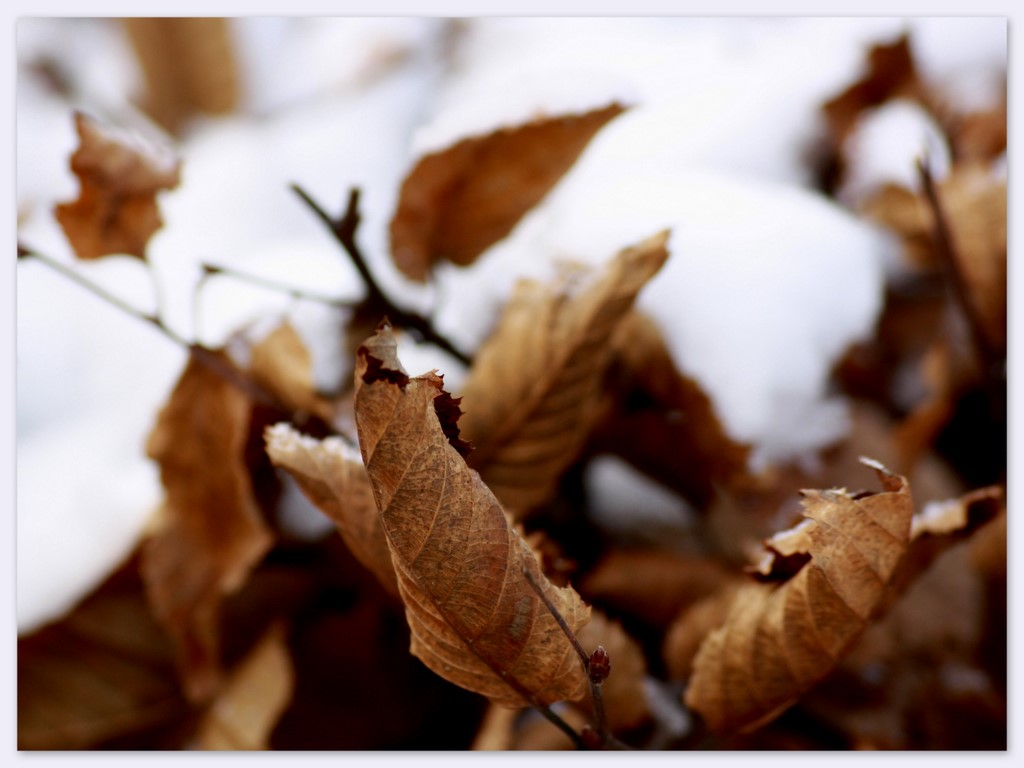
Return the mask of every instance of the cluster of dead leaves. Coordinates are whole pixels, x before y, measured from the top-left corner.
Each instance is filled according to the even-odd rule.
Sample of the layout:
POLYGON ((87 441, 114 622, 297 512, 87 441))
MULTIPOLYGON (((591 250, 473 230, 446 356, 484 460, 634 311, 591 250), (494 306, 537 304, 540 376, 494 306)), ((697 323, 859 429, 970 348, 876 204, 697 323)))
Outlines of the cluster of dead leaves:
MULTIPOLYGON (((459 398, 450 396, 436 371, 410 376, 396 354, 396 328, 385 322, 356 348, 353 386, 328 398, 314 391, 309 352, 287 323, 260 340, 240 335, 243 355, 196 346, 148 441, 167 493, 162 510, 133 555, 65 617, 18 640, 19 746, 24 749, 149 748, 246 749, 564 749, 596 727, 598 742, 644 748, 999 748, 1005 746, 1006 586, 1005 452, 971 429, 978 394, 991 406, 994 364, 1005 361, 1005 199, 959 164, 939 190, 940 208, 922 203, 902 234, 910 246, 926 243, 925 272, 948 289, 918 306, 894 290, 874 342, 850 355, 836 375, 854 402, 853 430, 813 469, 780 466, 756 477, 747 473, 747 448, 728 439, 705 393, 677 370, 656 326, 633 308, 638 294, 669 257, 663 232, 611 256, 603 271, 519 284, 474 360, 459 398), (591 459, 615 455, 670 489, 698 513, 685 546, 635 545, 611 539, 593 524, 580 478, 591 459), (291 534, 281 517, 291 483, 334 523, 340 535, 307 542, 291 534), (589 653, 602 645, 612 661, 598 699, 569 634, 589 653), (900 401, 894 371, 921 368, 918 400, 900 401), (929 319, 942 315, 979 325, 961 336, 929 319), (871 477, 856 460, 871 455, 877 491, 848 491, 871 477), (952 259, 967 279, 960 294, 943 264, 952 259), (936 227, 937 209, 947 215, 952 243, 936 227), (561 730, 537 712, 560 717, 561 730)), ((614 105, 582 115, 551 116, 472 139, 419 159, 407 177, 391 227, 396 264, 423 280, 440 259, 469 266, 548 191, 600 127, 622 110, 614 105)), ((177 179, 152 177, 142 159, 79 117, 81 201, 59 209, 66 232, 82 259, 125 250, 141 256, 153 223, 153 195, 177 179), (129 172, 102 170, 119 161, 129 172)), ((827 106, 839 145, 861 110, 895 93, 925 95, 905 42, 873 53, 870 76, 827 106)), ((877 200, 865 215, 890 224, 904 214, 877 200)))

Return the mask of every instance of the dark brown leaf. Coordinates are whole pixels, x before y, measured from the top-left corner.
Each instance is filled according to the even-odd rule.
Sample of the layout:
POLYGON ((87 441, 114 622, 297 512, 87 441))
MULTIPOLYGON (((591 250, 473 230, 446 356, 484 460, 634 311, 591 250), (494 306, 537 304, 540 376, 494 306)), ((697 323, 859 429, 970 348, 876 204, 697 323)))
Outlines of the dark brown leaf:
MULTIPOLYGON (((222 597, 238 589, 272 543, 271 534, 262 520, 252 490, 244 456, 251 406, 249 397, 192 355, 152 433, 147 447, 149 455, 159 463, 165 492, 162 525, 144 545, 142 570, 154 611, 175 642, 185 686, 191 700, 203 700, 213 695, 220 682, 218 618, 222 597)), ((214 358, 226 367, 232 364, 227 356, 219 353, 214 358)))

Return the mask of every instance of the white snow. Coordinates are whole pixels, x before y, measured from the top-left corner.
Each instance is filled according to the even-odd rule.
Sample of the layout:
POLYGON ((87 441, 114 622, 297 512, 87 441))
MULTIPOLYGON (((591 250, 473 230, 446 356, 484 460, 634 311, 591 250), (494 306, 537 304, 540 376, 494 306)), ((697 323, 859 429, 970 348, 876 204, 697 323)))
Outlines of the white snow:
POLYGON ((939 181, 948 175, 951 164, 950 150, 941 130, 930 115, 917 103, 904 100, 892 100, 864 115, 858 122, 842 148, 849 169, 838 195, 844 203, 854 208, 886 184, 895 184, 913 191, 919 190, 920 182, 916 164, 918 160, 928 156, 933 177, 939 181))
POLYGON ((637 305, 659 323, 678 367, 703 386, 730 436, 754 444, 753 465, 797 459, 842 437, 847 425, 844 404, 826 393, 829 369, 849 344, 869 334, 881 302, 883 260, 892 244, 887 238, 818 195, 797 188, 707 173, 661 172, 644 165, 635 174, 628 163, 604 162, 597 146, 591 149, 547 201, 527 217, 510 237, 484 254, 477 270, 444 272, 444 290, 463 298, 438 315, 439 327, 466 345, 485 337, 493 321, 485 319, 495 296, 522 274, 549 275, 560 258, 601 264, 619 250, 666 228, 672 229, 669 260, 640 295, 637 305))
POLYGON ((962 113, 991 109, 1001 102, 1005 94, 1007 72, 1008 26, 1006 17, 923 17, 910 20, 911 45, 916 65, 929 87, 938 91, 957 110, 962 113))

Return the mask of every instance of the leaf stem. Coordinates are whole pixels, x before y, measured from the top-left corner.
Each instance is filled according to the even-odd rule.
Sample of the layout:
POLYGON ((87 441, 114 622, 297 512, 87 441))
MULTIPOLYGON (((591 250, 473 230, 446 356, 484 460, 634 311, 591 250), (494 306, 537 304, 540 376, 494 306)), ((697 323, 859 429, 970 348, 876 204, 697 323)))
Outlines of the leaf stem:
POLYGON ((201 267, 203 274, 201 278, 203 282, 210 277, 218 275, 223 275, 284 293, 296 299, 301 299, 341 308, 354 306, 354 301, 310 292, 303 289, 282 284, 268 278, 227 267, 201 263, 201 267))
POLYGON ((199 343, 189 341, 170 328, 159 315, 143 312, 55 259, 20 243, 18 247, 18 257, 35 259, 121 311, 156 328, 162 335, 185 350, 192 357, 231 384, 237 387, 256 402, 284 413, 290 422, 299 428, 308 427, 315 421, 318 430, 352 440, 314 415, 294 411, 271 392, 234 365, 217 354, 216 350, 199 343))
POLYGON ((1006 423, 1006 367, 1005 354, 1001 354, 990 340, 982 318, 970 291, 970 287, 953 239, 948 219, 940 199, 931 171, 929 157, 917 160, 917 167, 925 196, 932 211, 934 220, 933 236, 944 272, 952 287, 954 302, 966 320, 976 351, 981 362, 984 389, 989 403, 990 415, 997 421, 1006 423))
POLYGON ((934 220, 934 239, 943 268, 948 276, 953 289, 954 299, 967 321, 976 347, 981 357, 989 364, 1000 357, 991 344, 984 330, 984 325, 971 294, 967 278, 962 269, 962 264, 957 252, 947 217, 939 196, 930 168, 929 159, 918 159, 917 168, 925 196, 932 211, 934 220))
MULTIPOLYGON (((556 607, 541 587, 528 567, 524 566, 523 573, 529 583, 570 642, 578 656, 587 676, 592 702, 595 729, 601 746, 613 745, 624 748, 625 746, 611 735, 608 728, 603 699, 602 685, 607 674, 603 677, 593 671, 591 662, 593 655, 586 652, 573 631, 556 607)), ((607 656, 606 652, 599 646, 598 651, 607 656)))
POLYGON ((472 358, 459 349, 435 329, 429 319, 414 312, 400 308, 385 294, 374 277, 355 239, 356 232, 361 219, 358 208, 360 195, 359 188, 351 188, 345 212, 339 220, 333 218, 297 184, 292 184, 291 188, 328 228, 346 252, 367 288, 367 302, 380 306, 382 315, 386 315, 395 325, 406 329, 424 341, 430 342, 443 349, 465 365, 471 365, 472 358))

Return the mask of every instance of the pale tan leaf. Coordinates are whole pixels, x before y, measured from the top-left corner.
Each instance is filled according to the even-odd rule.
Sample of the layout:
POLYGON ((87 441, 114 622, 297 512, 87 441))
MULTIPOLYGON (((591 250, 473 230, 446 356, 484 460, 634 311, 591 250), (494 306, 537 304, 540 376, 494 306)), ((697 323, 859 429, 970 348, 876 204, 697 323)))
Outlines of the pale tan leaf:
POLYGON ((333 414, 332 405, 327 399, 317 394, 313 378, 312 357, 301 338, 289 322, 284 322, 252 348, 249 372, 254 381, 276 396, 284 406, 295 412, 313 414, 329 422, 333 414))
POLYGON ((487 248, 508 234, 522 216, 540 201, 571 166, 599 129, 624 110, 622 105, 614 104, 579 115, 542 116, 526 124, 500 129, 489 134, 467 138, 447 148, 421 157, 403 182, 397 208, 390 225, 392 255, 400 270, 415 280, 425 281, 436 263, 446 260, 462 266, 470 264, 487 248))
POLYGON ((775 538, 771 543, 782 584, 752 584, 739 591, 724 625, 710 634, 697 653, 685 703, 701 714, 711 729, 721 732, 753 729, 777 716, 832 670, 889 597, 891 579, 908 545, 913 505, 906 479, 891 474, 880 465, 872 463, 882 482, 884 492, 856 496, 844 491, 804 491, 804 520, 796 531, 775 538), (796 561, 804 561, 791 577, 796 561))
POLYGON ((574 650, 523 573, 528 571, 575 632, 587 622, 590 612, 573 589, 554 587, 541 572, 532 551, 510 525, 500 504, 475 472, 469 469, 456 446, 464 450, 455 421, 459 411, 434 373, 410 379, 401 367, 390 327, 385 325, 358 350, 355 409, 361 449, 391 553, 412 634, 411 651, 431 669, 454 683, 511 707, 577 698, 586 690, 586 678, 574 650))
POLYGON ((391 593, 398 595, 398 588, 390 552, 373 496, 368 476, 358 449, 348 444, 341 437, 331 437, 321 440, 303 435, 286 423, 280 423, 266 430, 267 452, 274 464, 288 471, 311 502, 334 522, 347 547, 358 560, 373 573, 391 593))
POLYGON ((479 730, 471 746, 472 751, 504 751, 512 749, 514 734, 513 729, 519 711, 491 704, 488 708, 481 723, 479 730))
POLYGON ((79 197, 75 201, 56 206, 55 215, 77 256, 82 259, 95 259, 110 254, 126 254, 144 258, 146 245, 152 235, 162 224, 156 201, 157 192, 178 186, 180 176, 180 162, 170 156, 168 151, 141 140, 139 136, 105 126, 82 113, 75 113, 75 123, 80 143, 71 159, 71 168, 80 183, 79 197))
POLYGON ((126 18, 121 20, 138 61, 145 81, 144 108, 153 119, 174 132, 198 113, 227 115, 236 108, 241 97, 242 88, 231 19, 204 17, 190 18, 126 18))
POLYGON ((270 735, 280 716, 290 701, 294 685, 294 675, 286 642, 285 627, 281 622, 271 627, 248 655, 232 672, 223 689, 204 716, 198 727, 197 736, 197 748, 205 750, 267 750, 270 735))
POLYGON ((218 617, 222 598, 241 587, 249 573, 272 544, 272 537, 262 518, 252 490, 244 452, 249 426, 251 403, 248 396, 213 370, 209 365, 231 366, 230 360, 221 353, 212 354, 205 365, 196 352, 191 357, 148 440, 147 453, 158 462, 165 491, 162 527, 144 543, 142 569, 150 600, 159 619, 174 639, 187 691, 192 700, 204 700, 214 693, 220 681, 218 617))
POLYGON ((581 286, 552 287, 531 281, 521 282, 506 305, 499 326, 479 350, 462 394, 465 413, 461 427, 474 449, 468 460, 506 507, 520 513, 548 499, 564 469, 575 459, 596 418, 603 376, 612 354, 611 338, 632 307, 638 293, 668 258, 666 231, 614 256, 605 269, 581 286))

